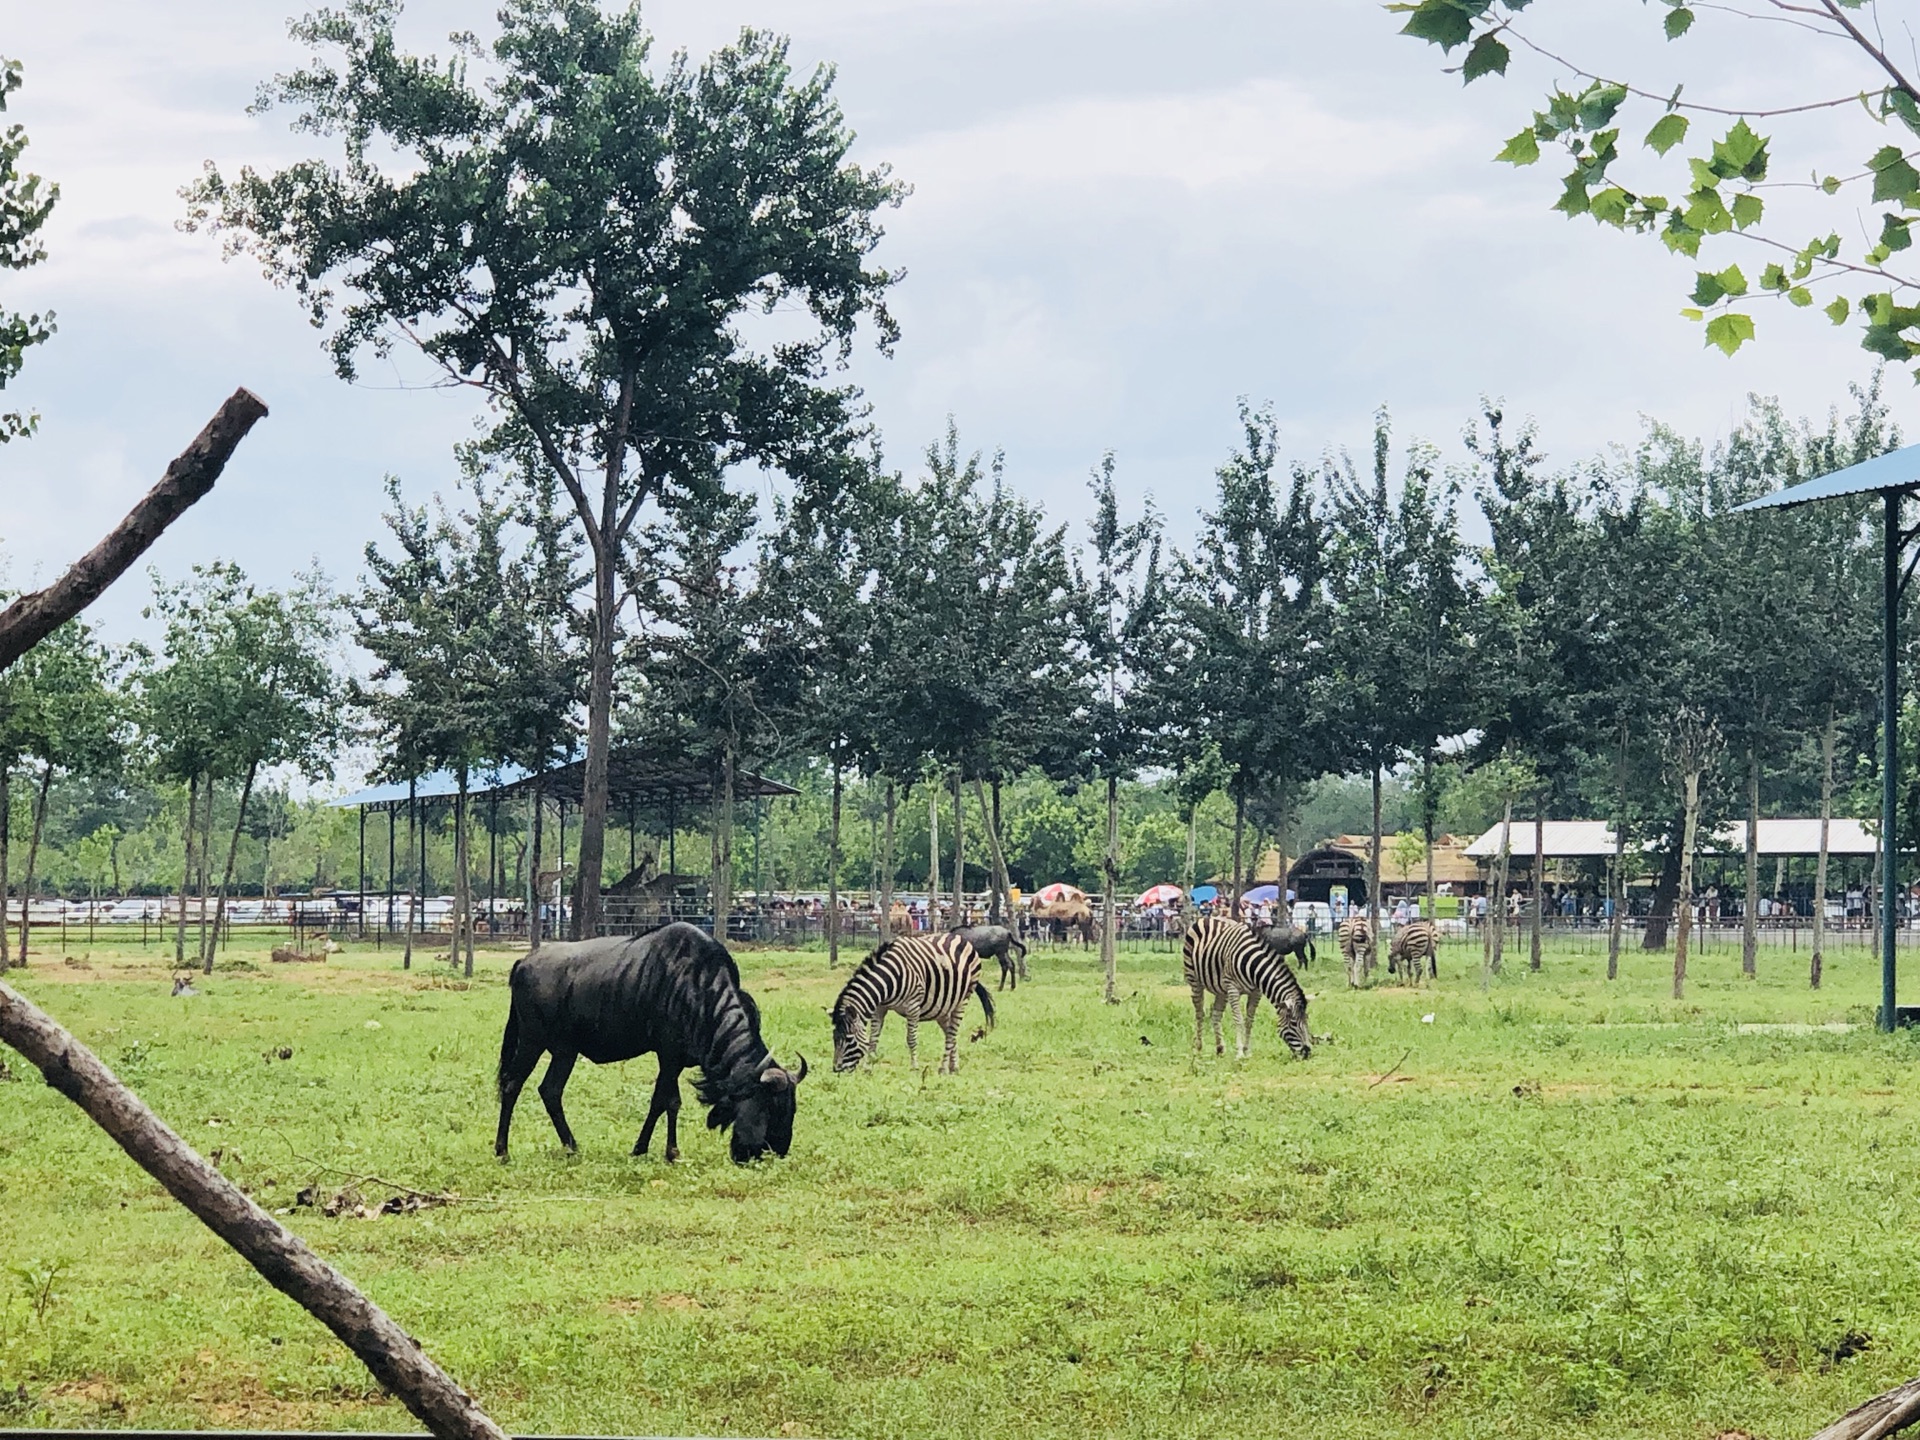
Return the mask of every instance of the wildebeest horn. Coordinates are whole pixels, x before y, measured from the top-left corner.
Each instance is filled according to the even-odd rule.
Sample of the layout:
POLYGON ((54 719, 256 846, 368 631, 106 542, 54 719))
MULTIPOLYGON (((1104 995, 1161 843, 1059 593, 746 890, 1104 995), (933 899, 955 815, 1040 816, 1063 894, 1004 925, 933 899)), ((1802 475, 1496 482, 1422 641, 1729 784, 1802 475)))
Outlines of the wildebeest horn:
POLYGON ((808 1064, 803 1054, 798 1056, 799 1068, 797 1074, 793 1077, 796 1085, 804 1080, 808 1073, 808 1064))

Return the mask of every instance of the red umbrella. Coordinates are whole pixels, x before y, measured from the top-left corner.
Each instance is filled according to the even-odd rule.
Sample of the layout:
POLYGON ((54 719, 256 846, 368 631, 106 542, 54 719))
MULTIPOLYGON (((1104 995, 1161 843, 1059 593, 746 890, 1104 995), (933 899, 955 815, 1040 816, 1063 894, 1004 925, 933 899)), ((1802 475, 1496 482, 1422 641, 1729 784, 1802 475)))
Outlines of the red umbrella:
POLYGON ((1162 884, 1151 888, 1139 895, 1135 902, 1136 907, 1145 907, 1172 903, 1184 899, 1184 891, 1178 886, 1170 884, 1162 884))
POLYGON ((1076 887, 1060 882, 1056 882, 1045 887, 1038 891, 1035 898, 1039 903, 1051 905, 1071 900, 1086 900, 1086 893, 1076 887))

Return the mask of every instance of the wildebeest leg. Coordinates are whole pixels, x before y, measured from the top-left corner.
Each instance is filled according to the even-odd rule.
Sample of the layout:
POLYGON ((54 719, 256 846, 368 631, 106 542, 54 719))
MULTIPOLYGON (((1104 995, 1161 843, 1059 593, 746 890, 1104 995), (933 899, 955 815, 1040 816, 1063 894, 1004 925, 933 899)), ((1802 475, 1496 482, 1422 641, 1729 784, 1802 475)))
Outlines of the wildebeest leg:
POLYGON ((1223 993, 1216 996, 1211 1013, 1213 1032, 1216 1044, 1216 1056, 1225 1054, 1222 1036, 1222 1017, 1227 1008, 1228 1002, 1227 995, 1223 993))
POLYGON ((997 988, 1003 990, 1007 988, 1011 979, 1013 987, 1017 990, 1017 983, 1018 977, 1017 970, 1008 954, 1002 952, 998 957, 1000 968, 1000 980, 997 988))
POLYGON ((679 1158, 677 1143, 677 1120, 681 1099, 679 1079, 683 1067, 662 1060, 650 1104, 649 1113, 632 1153, 637 1156, 647 1154, 657 1120, 663 1113, 667 1117, 668 1133, 665 1157, 670 1164, 679 1158))
POLYGON ((917 1069, 917 1034, 919 1023, 918 1018, 908 1018, 906 1022, 907 1032, 907 1043, 909 1054, 910 1070, 917 1069))
POLYGON ((942 1073, 957 1074, 957 1037, 959 1025, 958 1014, 942 1018, 937 1022, 944 1033, 945 1043, 943 1059, 940 1066, 942 1073))
POLYGON ((1195 983, 1190 986, 1195 1018, 1195 1027, 1193 1049, 1196 1054, 1202 1054, 1205 1019, 1205 992, 1201 984, 1195 983))
POLYGON ((561 1142, 569 1152, 577 1152, 577 1143, 567 1123, 562 1106, 563 1092, 578 1057, 577 1052, 556 1050, 538 1089, 561 1142))
POLYGON ((502 1069, 500 1077, 501 1108, 496 1140, 496 1157, 505 1158, 508 1153, 508 1138, 511 1119, 519 1095, 545 1050, 530 1040, 522 1039, 511 1060, 502 1069))

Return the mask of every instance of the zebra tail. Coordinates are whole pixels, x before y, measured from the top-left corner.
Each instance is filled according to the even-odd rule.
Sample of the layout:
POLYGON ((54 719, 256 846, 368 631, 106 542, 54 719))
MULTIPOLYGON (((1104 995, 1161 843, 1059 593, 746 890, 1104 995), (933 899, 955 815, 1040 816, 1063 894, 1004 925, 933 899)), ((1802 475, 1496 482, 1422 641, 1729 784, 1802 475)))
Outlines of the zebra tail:
POLYGON ((984 1011, 987 1028, 991 1031, 995 1022, 995 1007, 990 993, 981 981, 975 980, 973 987, 973 991, 980 1001, 984 1011))

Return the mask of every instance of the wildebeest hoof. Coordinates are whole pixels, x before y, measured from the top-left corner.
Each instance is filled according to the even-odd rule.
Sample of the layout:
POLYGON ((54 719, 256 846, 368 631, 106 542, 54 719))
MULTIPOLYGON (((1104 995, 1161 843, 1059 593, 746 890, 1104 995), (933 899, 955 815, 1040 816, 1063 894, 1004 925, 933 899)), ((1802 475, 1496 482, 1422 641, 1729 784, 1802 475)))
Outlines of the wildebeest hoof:
POLYGON ((677 1147, 670 1146, 666 1149, 664 1157, 667 1163, 676 1163, 680 1157, 680 1153, 677 1147))

